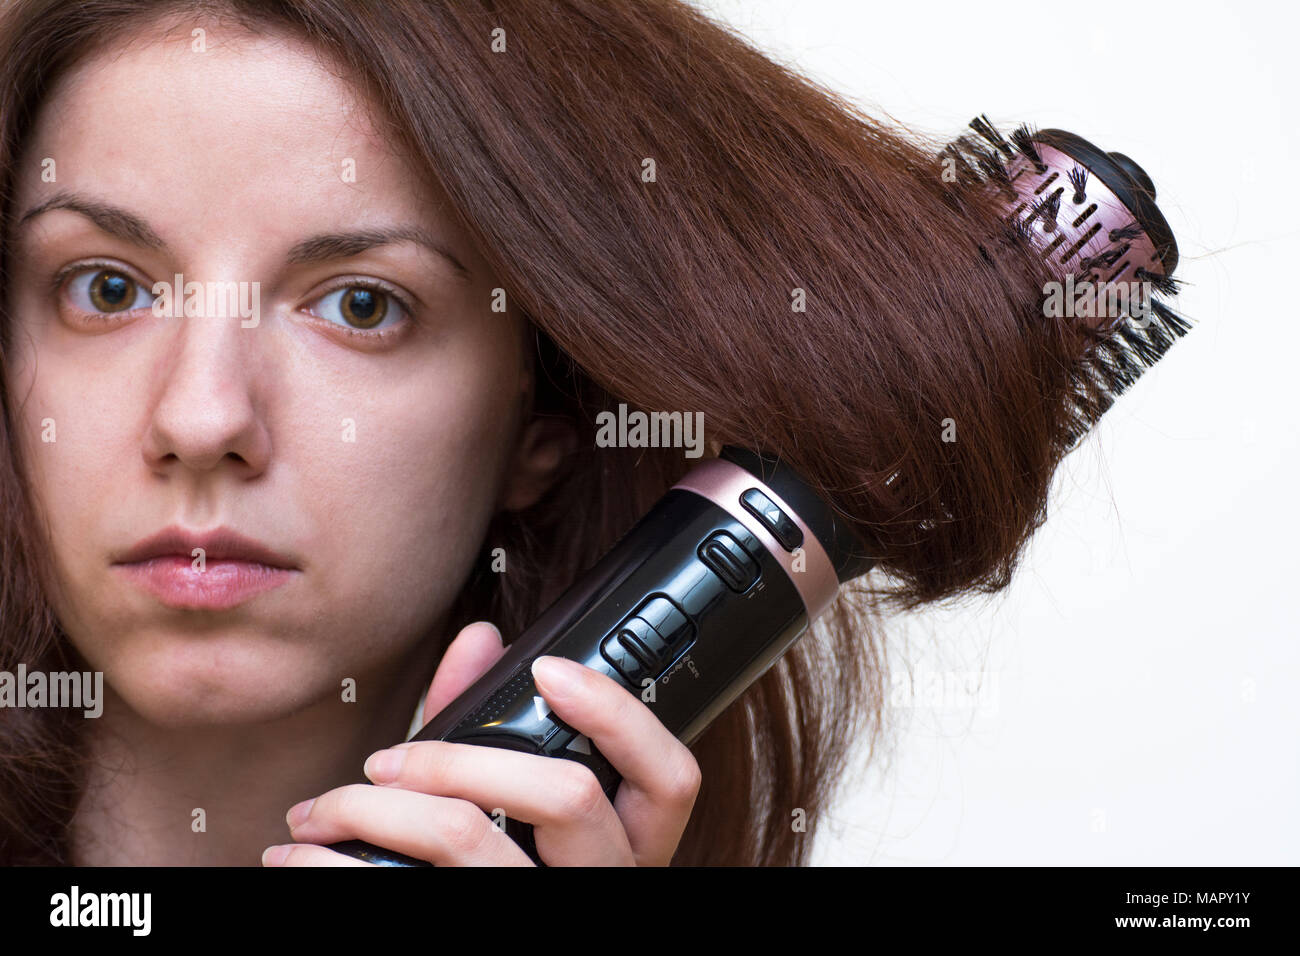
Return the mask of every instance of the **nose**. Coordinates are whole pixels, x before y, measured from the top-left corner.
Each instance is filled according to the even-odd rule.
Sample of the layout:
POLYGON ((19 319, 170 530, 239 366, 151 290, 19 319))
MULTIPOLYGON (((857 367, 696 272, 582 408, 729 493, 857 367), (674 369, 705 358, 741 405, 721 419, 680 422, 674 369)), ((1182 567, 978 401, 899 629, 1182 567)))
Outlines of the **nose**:
POLYGON ((271 439, 261 412, 257 381, 258 340, 266 334, 261 327, 244 328, 238 315, 177 316, 155 320, 176 324, 161 361, 167 364, 159 373, 158 396, 152 410, 142 449, 146 464, 159 475, 182 470, 204 475, 226 464, 240 478, 251 478, 267 468, 271 439))

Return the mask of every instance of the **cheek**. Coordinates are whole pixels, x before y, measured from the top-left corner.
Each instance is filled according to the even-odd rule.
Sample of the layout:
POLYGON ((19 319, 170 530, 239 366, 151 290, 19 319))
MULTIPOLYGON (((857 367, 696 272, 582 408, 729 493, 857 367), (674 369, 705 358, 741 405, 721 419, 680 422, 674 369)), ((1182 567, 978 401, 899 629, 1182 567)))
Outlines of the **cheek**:
POLYGON ((372 621, 377 612, 387 618, 385 627, 401 632, 417 632, 448 607, 470 573, 494 510, 518 428, 517 391, 502 387, 503 369, 477 356, 460 361, 433 363, 420 375, 365 392, 355 391, 332 404, 337 433, 304 445, 299 455, 314 539, 303 544, 306 561, 317 559, 317 584, 334 604, 357 609, 372 621))
POLYGON ((95 522, 123 496, 123 472, 113 463, 114 431, 121 427, 111 410, 121 401, 121 393, 100 394, 85 376, 55 360, 37 361, 30 348, 21 348, 5 366, 7 397, 14 432, 12 436, 40 526, 49 529, 56 572, 55 589, 49 596, 57 607, 61 600, 56 585, 74 575, 92 554, 91 539, 95 522))

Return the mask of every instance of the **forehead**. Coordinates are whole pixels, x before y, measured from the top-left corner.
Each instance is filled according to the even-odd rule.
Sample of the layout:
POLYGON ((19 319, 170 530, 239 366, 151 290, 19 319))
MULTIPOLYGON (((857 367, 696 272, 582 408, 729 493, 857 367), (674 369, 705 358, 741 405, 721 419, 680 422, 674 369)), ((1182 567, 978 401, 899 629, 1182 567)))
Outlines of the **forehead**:
POLYGON ((433 203, 431 191, 391 137, 379 132, 386 126, 369 100, 309 44, 290 35, 253 33, 232 25, 172 23, 137 29, 86 58, 60 80, 45 101, 25 150, 20 191, 32 199, 56 189, 86 187, 130 201, 161 224, 188 210, 201 210, 209 227, 224 217, 248 227, 250 208, 291 220, 318 217, 327 202, 332 215, 377 207, 402 212, 433 203), (48 158, 55 162, 57 183, 43 182, 39 171, 48 158))

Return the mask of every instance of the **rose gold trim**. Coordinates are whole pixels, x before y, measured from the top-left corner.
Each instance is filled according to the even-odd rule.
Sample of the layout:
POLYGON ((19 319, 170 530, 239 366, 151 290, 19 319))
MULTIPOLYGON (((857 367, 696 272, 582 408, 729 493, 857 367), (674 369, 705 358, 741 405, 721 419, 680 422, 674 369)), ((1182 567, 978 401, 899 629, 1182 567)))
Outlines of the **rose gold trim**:
POLYGON ((673 487, 693 492, 707 498, 746 526, 762 543, 783 568, 801 596, 810 624, 826 611, 837 596, 839 583, 833 566, 821 543, 793 509, 765 483, 740 466, 722 459, 711 459, 696 466, 673 487), (785 512, 803 533, 804 571, 793 570, 794 558, 740 502, 741 493, 751 488, 758 488, 785 512))

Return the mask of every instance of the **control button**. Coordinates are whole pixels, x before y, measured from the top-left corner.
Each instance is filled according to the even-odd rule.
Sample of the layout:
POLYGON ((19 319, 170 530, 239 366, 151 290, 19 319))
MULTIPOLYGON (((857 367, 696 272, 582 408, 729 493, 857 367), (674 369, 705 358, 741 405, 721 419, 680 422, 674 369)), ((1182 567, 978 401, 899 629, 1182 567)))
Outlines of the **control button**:
POLYGON ((547 739, 544 745, 539 752, 545 756, 561 756, 563 751, 571 749, 575 738, 579 736, 575 730, 557 719, 558 728, 557 732, 547 739))
POLYGON ((694 625, 688 616, 675 604, 664 595, 656 595, 641 603, 635 614, 625 625, 640 625, 651 630, 646 635, 638 633, 637 637, 640 644, 650 650, 655 656, 653 672, 656 676, 688 646, 693 642, 695 635, 694 625))
POLYGON ((657 676, 694 639, 694 625, 684 612, 664 596, 656 595, 644 601, 637 609, 602 640, 600 650, 602 656, 632 687, 639 687, 644 678, 657 676))
POLYGON ((803 544, 802 532, 789 516, 757 488, 750 488, 740 496, 741 504, 757 518, 787 551, 792 551, 803 544))
POLYGON ((616 633, 623 646, 641 661, 644 669, 656 672, 660 664, 660 660, 665 650, 663 639, 650 623, 636 616, 631 616, 618 626, 616 633))
POLYGON ((619 674, 633 686, 638 685, 641 676, 647 666, 622 642, 619 631, 615 631, 602 640, 600 651, 602 656, 619 674))
POLYGON ((693 634, 694 628, 686 614, 671 601, 662 595, 656 595, 641 604, 634 613, 635 617, 647 623, 670 648, 685 641, 693 634))
POLYGON ((647 622, 633 615, 623 622, 602 641, 600 654, 631 684, 638 687, 642 678, 657 674, 666 662, 664 658, 669 649, 660 634, 647 622))
POLYGON ((657 672, 664 663, 663 659, 668 649, 666 643, 658 633, 646 623, 637 618, 633 618, 619 630, 618 636, 623 646, 644 662, 646 671, 657 672), (634 630, 630 625, 637 625, 634 630))
POLYGON ((698 549, 699 558, 732 590, 738 593, 748 590, 760 576, 760 568, 751 555, 727 531, 717 531, 706 539, 698 549))
POLYGON ((571 728, 562 725, 560 731, 550 738, 540 752, 542 756, 566 758, 586 766, 594 772, 601 784, 602 789, 608 793, 619 782, 617 775, 595 748, 587 736, 579 734, 571 728))

